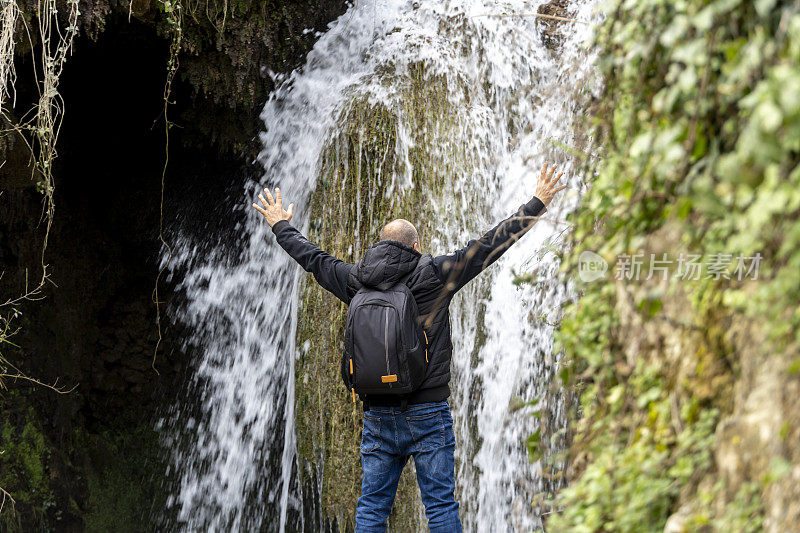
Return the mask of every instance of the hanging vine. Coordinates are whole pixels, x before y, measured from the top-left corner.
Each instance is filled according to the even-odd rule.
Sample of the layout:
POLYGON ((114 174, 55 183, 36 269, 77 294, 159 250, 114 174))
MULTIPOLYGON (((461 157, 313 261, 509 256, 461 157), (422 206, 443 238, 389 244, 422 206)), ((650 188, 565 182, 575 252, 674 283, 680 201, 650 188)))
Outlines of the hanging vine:
POLYGON ((168 265, 172 255, 172 250, 164 237, 163 228, 164 202, 164 192, 166 173, 169 161, 169 132, 172 125, 168 114, 172 85, 176 73, 179 65, 179 56, 182 40, 182 8, 180 0, 163 0, 162 5, 172 37, 167 65, 167 74, 163 96, 164 106, 163 110, 165 134, 165 161, 162 168, 159 211, 159 239, 161 243, 167 250, 167 256, 160 268, 156 278, 152 298, 156 308, 156 322, 158 338, 154 350, 151 365, 154 371, 158 374, 155 364, 158 349, 162 340, 161 321, 161 313, 158 286, 161 276, 168 265))
POLYGON ((14 0, 3 0, 1 14, 3 27, 0 31, 0 115, 9 126, 0 132, 4 136, 17 132, 31 151, 33 161, 32 170, 39 191, 44 196, 43 213, 45 225, 41 256, 41 278, 32 288, 26 283, 22 296, 3 302, 0 307, 11 306, 25 299, 31 299, 38 295, 49 277, 45 257, 49 234, 55 212, 54 189, 52 174, 52 166, 57 155, 56 144, 64 112, 64 102, 58 90, 59 82, 65 61, 70 53, 78 29, 77 20, 80 13, 77 0, 67 0, 68 10, 65 27, 59 24, 56 0, 40 0, 36 5, 36 18, 38 22, 39 52, 38 62, 36 55, 37 51, 26 23, 25 28, 31 42, 35 82, 39 93, 37 102, 16 122, 4 106, 6 99, 13 94, 16 75, 13 62, 14 52, 14 34, 19 14, 19 8, 14 0))
MULTIPOLYGON (((65 61, 71 50, 78 27, 77 20, 80 13, 77 0, 67 0, 68 10, 65 27, 59 24, 56 0, 40 0, 36 5, 36 18, 38 22, 39 58, 37 63, 36 51, 30 31, 24 18, 25 29, 30 41, 34 67, 34 75, 39 95, 36 103, 17 122, 10 116, 5 105, 7 99, 13 95, 16 72, 14 67, 15 31, 20 12, 16 0, 2 0, 0 38, 0 116, 9 126, 0 131, 0 135, 5 136, 17 133, 30 149, 33 162, 32 171, 37 180, 37 188, 44 196, 43 214, 45 226, 41 255, 41 276, 35 284, 29 284, 27 271, 22 295, 0 302, 0 308, 10 309, 10 313, 0 318, 0 343, 11 343, 7 339, 13 332, 9 324, 19 314, 15 306, 23 301, 41 299, 41 292, 48 277, 45 253, 55 208, 52 172, 53 162, 57 156, 56 145, 64 110, 63 100, 58 90, 59 81, 65 61)), ((13 377, 37 381, 24 375, 0 355, 0 377, 13 377), (17 372, 12 375, 6 371, 11 367, 17 372)), ((50 387, 61 391, 56 385, 50 387)))
POLYGON ((13 94, 16 77, 13 60, 15 44, 14 37, 14 33, 19 15, 19 9, 15 0, 2 0, 0 11, 0 113, 2 113, 6 99, 13 94))

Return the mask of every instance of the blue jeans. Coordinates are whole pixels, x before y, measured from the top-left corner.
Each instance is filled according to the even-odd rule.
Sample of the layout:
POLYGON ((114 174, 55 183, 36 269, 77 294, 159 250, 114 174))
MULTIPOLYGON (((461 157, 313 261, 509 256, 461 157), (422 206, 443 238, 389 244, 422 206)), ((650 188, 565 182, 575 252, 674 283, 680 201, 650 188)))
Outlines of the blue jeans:
POLYGON ((459 506, 454 497, 455 482, 454 461, 455 441, 448 401, 437 402, 409 405, 405 411, 398 407, 373 406, 365 412, 361 446, 362 468, 362 493, 357 504, 355 533, 383 533, 386 529, 386 522, 391 510, 401 473, 409 457, 413 455, 422 501, 425 507, 429 527, 432 533, 462 532, 458 511, 459 506))

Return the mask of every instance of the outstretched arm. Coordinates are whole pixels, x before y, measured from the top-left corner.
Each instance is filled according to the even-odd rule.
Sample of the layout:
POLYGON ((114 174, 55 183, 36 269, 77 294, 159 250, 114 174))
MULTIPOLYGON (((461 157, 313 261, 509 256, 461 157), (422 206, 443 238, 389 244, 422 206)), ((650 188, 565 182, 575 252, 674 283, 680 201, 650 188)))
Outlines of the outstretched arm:
POLYGON ((523 205, 512 215, 484 234, 480 239, 472 240, 464 247, 452 253, 434 258, 434 262, 444 283, 448 293, 456 292, 485 269, 492 264, 533 226, 557 193, 567 187, 557 185, 563 173, 553 177, 556 168, 554 164, 548 172, 548 163, 545 162, 540 174, 536 194, 530 201, 523 205))
POLYGON ((295 228, 288 222, 292 219, 294 203, 290 205, 288 211, 283 209, 280 190, 276 188, 274 199, 268 188, 264 190, 266 197, 259 195, 264 208, 254 203, 253 207, 261 213, 267 221, 276 237, 278 244, 305 270, 312 273, 319 284, 344 302, 349 304, 350 299, 347 293, 347 279, 353 265, 336 258, 322 250, 307 239, 295 228))

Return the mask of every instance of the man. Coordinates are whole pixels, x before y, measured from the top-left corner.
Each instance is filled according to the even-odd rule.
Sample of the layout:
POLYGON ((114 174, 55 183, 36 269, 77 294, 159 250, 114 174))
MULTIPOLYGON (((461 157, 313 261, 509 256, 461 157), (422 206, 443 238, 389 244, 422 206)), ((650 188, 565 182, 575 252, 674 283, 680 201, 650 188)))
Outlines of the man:
POLYGON ((534 224, 558 192, 566 187, 557 185, 562 173, 554 178, 555 165, 549 169, 545 161, 538 181, 536 195, 515 213, 477 240, 470 241, 465 247, 450 254, 436 257, 421 253, 418 232, 411 223, 402 219, 393 220, 382 228, 379 242, 369 247, 359 263, 349 264, 331 256, 310 242, 290 224, 294 205, 284 211, 280 189, 275 189, 275 198, 267 188, 259 197, 264 206, 252 205, 264 216, 274 232, 278 244, 307 271, 312 273, 320 285, 348 305, 361 287, 389 287, 402 280, 409 288, 418 307, 423 328, 428 340, 428 364, 424 380, 418 389, 402 398, 389 395, 363 395, 364 421, 361 446, 362 464, 362 493, 356 509, 356 532, 383 532, 393 503, 400 475, 409 456, 413 456, 429 527, 432 532, 460 532, 459 505, 455 500, 454 448, 455 444, 448 399, 452 348, 448 307, 453 295, 468 282, 495 261, 534 224))

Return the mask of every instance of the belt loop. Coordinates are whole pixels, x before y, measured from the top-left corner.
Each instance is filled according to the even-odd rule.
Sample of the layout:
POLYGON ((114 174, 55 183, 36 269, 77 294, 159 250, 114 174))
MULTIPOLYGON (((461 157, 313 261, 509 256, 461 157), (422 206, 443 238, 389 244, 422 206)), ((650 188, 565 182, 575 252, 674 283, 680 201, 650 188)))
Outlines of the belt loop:
POLYGON ((401 412, 405 412, 407 409, 407 399, 405 398, 404 397, 401 401, 401 412))
POLYGON ((369 410, 370 408, 370 404, 368 399, 365 399, 362 401, 363 405, 363 411, 365 412, 369 410))

